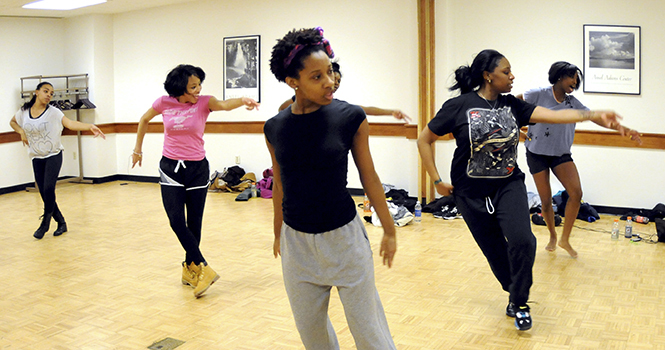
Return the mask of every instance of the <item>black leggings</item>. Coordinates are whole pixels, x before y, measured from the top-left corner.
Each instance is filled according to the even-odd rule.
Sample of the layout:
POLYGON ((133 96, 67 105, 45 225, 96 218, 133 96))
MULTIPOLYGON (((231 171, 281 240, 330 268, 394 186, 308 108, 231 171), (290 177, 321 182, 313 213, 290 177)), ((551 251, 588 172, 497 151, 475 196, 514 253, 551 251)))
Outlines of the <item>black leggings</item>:
POLYGON ((199 161, 176 161, 162 156, 160 163, 160 181, 163 204, 171 226, 186 253, 185 261, 188 265, 192 262, 197 265, 205 261, 199 248, 201 237, 202 222, 209 178, 209 165, 206 159, 199 161))
POLYGON ((464 198, 460 196, 455 196, 456 204, 475 240, 485 256, 490 266, 492 271, 504 290, 510 293, 510 301, 519 306, 526 305, 532 283, 532 269, 534 264, 536 251, 536 239, 531 230, 531 225, 525 185, 523 181, 524 174, 514 180, 507 183, 494 194, 485 198, 464 198))
POLYGON ((44 203, 44 213, 45 215, 49 214, 58 216, 60 213, 56 203, 56 198, 55 191, 56 185, 63 160, 62 151, 56 155, 44 159, 34 158, 32 160, 35 183, 38 188, 41 197, 44 203))

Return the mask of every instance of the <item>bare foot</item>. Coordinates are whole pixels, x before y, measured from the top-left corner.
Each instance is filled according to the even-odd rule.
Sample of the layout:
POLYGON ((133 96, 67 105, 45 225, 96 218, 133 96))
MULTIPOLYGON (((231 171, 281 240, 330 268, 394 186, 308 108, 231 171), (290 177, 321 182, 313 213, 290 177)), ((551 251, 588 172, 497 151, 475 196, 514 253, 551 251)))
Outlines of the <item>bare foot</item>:
POLYGON ((555 239, 553 240, 551 239, 547 246, 545 248, 547 251, 552 252, 556 250, 557 240, 555 239))
POLYGON ((576 258, 578 257, 578 254, 572 247, 568 242, 562 242, 564 241, 558 243, 559 246, 568 252, 571 257, 576 258))

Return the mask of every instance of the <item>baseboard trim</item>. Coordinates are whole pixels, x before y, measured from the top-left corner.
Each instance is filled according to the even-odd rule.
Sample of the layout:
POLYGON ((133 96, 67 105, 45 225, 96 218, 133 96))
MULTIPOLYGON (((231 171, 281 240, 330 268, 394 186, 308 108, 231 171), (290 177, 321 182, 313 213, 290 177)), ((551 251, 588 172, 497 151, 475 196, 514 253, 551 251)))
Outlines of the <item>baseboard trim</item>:
MULTIPOLYGON (((117 174, 104 177, 96 178, 85 177, 82 179, 92 181, 93 184, 98 184, 116 181, 125 181, 151 183, 158 183, 160 178, 156 176, 145 176, 135 175, 117 174)), ((642 209, 622 207, 598 206, 591 204, 591 205, 599 214, 622 215, 629 212, 639 212, 646 209, 642 209)), ((22 191, 35 186, 34 182, 22 184, 3 188, 0 188, 0 195, 22 191)), ((353 196, 364 196, 364 190, 360 188, 348 188, 349 193, 353 196)), ((59 181, 74 178, 69 176, 59 178, 59 181)))

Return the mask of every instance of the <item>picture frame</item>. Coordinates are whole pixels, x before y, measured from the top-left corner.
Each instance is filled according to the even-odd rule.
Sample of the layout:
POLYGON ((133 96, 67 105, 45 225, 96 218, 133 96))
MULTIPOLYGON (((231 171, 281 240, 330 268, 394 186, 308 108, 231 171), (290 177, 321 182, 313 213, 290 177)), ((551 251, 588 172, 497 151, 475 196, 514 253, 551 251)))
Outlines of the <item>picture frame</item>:
POLYGON ((584 41, 584 67, 583 72, 584 76, 583 91, 594 93, 627 94, 641 95, 641 26, 609 25, 583 25, 584 41))
POLYGON ((260 102, 260 35, 248 35, 246 36, 224 37, 223 41, 224 49, 224 65, 223 69, 224 75, 224 99, 248 97, 260 102))

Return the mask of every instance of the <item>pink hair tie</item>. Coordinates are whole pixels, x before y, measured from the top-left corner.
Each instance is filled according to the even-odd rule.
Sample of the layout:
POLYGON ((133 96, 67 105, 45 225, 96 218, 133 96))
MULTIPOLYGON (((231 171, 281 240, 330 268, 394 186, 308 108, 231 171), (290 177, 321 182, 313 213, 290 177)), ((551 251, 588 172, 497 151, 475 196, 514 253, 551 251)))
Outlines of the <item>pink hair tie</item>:
POLYGON ((330 58, 334 58, 334 53, 331 47, 330 43, 327 39, 323 38, 323 29, 320 27, 316 27, 320 34, 322 38, 322 40, 316 43, 310 44, 297 44, 291 51, 287 57, 284 61, 284 66, 285 70, 291 63, 297 54, 299 52, 303 49, 308 46, 315 46, 322 45, 326 53, 330 58))

